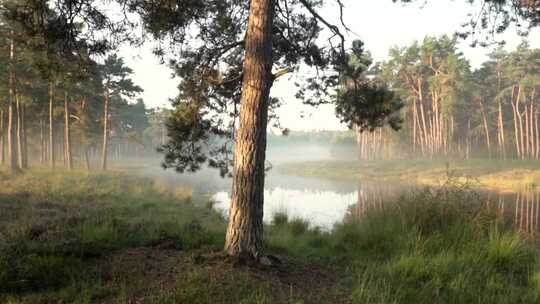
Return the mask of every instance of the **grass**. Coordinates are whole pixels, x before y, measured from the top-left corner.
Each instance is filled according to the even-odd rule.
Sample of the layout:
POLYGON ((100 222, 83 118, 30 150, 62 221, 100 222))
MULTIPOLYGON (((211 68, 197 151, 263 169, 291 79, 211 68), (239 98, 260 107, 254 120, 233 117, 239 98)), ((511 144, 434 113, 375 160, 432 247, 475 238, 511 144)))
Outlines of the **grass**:
POLYGON ((281 214, 278 226, 269 232, 269 242, 273 250, 282 250, 308 258, 322 258, 334 265, 347 267, 343 271, 350 274, 348 285, 351 293, 350 302, 358 303, 539 303, 540 299, 538 252, 534 241, 523 237, 514 232, 510 221, 497 214, 496 210, 487 209, 474 193, 450 188, 441 188, 437 190, 425 190, 404 197, 400 200, 386 205, 385 209, 371 209, 359 219, 352 217, 339 224, 330 233, 308 230, 299 235, 294 230, 294 225, 285 224, 281 214))
POLYGON ((447 161, 437 160, 403 160, 381 161, 342 161, 338 160, 295 163, 284 165, 279 168, 281 172, 292 175, 323 178, 348 180, 369 179, 381 180, 390 179, 410 182, 412 181, 423 185, 436 186, 446 179, 447 173, 477 180, 481 187, 503 191, 513 191, 525 188, 540 188, 540 162, 516 160, 505 160, 475 159, 473 160, 451 160, 447 161))
POLYGON ((540 270, 535 238, 523 236, 515 232, 510 222, 480 203, 476 195, 468 190, 448 187, 435 188, 409 194, 380 208, 368 210, 360 217, 350 215, 329 232, 311 228, 308 221, 277 212, 265 230, 267 249, 282 260, 282 264, 272 267, 240 264, 223 256, 220 251, 223 245, 225 221, 204 202, 192 202, 188 189, 169 189, 141 177, 119 173, 52 172, 44 170, 37 170, 15 177, 0 175, 0 303, 319 303, 540 303, 540 270))
POLYGON ((296 303, 300 299, 306 303, 316 303, 320 299, 329 299, 331 293, 321 295, 314 289, 295 287, 302 284, 307 265, 302 261, 286 262, 278 272, 235 264, 225 260, 221 253, 225 236, 226 223, 220 214, 211 209, 211 203, 192 202, 189 189, 169 189, 143 177, 121 173, 97 173, 34 170, 16 177, 0 174, 0 282, 0 303, 130 303, 135 302, 156 303, 296 303), (292 283, 282 283, 281 279, 292 283))

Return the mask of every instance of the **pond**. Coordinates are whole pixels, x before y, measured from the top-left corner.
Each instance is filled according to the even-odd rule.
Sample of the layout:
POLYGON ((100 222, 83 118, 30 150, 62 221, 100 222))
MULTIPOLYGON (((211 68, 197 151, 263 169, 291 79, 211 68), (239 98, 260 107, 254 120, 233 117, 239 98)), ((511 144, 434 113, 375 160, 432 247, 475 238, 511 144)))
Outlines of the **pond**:
MULTIPOLYGON (((341 181, 313 178, 307 178, 284 175, 274 168, 268 172, 266 179, 265 192, 264 221, 269 223, 276 212, 286 212, 290 218, 299 218, 308 220, 311 226, 316 226, 326 230, 331 230, 335 223, 341 222, 347 214, 358 213, 369 207, 380 206, 385 202, 394 200, 403 195, 424 188, 417 185, 394 181, 371 181, 367 180, 353 181, 341 181)), ((524 190, 511 193, 507 192, 503 193, 478 189, 475 190, 486 204, 512 220, 519 229, 528 232, 535 231, 540 228, 540 191, 524 190)), ((151 175, 157 176, 174 186, 180 185, 193 188, 195 201, 210 200, 215 201, 214 208, 226 216, 230 205, 231 179, 221 179, 216 172, 211 170, 203 170, 194 174, 178 174, 172 171, 164 171, 157 169, 151 171, 151 175)))
MULTIPOLYGON (((299 218, 308 220, 312 227, 316 226, 326 230, 331 230, 335 223, 341 222, 346 215, 351 214, 358 216, 367 208, 380 207, 386 202, 396 200, 401 196, 424 188, 417 185, 394 181, 377 182, 373 181, 360 181, 356 182, 340 181, 333 181, 311 178, 291 177, 275 172, 268 175, 265 190, 264 221, 269 223, 276 212, 286 212, 290 218, 299 218)), ((476 189, 481 201, 498 213, 513 220, 514 224, 521 230, 525 232, 537 231, 540 227, 540 192, 527 189, 516 192, 501 192, 476 189)), ((226 216, 229 208, 230 200, 230 183, 226 189, 215 190, 205 195, 217 203, 213 206, 226 216)))

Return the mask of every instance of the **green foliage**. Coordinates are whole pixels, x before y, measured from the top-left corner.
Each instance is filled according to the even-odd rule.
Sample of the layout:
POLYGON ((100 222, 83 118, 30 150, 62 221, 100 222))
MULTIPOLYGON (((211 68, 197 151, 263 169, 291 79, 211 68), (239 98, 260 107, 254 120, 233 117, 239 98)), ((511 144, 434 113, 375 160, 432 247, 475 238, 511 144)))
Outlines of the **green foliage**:
POLYGON ((372 64, 372 60, 369 54, 365 54, 362 41, 357 40, 353 42, 351 53, 347 55, 347 63, 341 72, 341 87, 338 91, 335 103, 337 116, 352 129, 356 127, 361 131, 368 130, 373 130, 388 124, 394 129, 399 130, 402 120, 398 113, 404 105, 391 90, 379 79, 368 78, 369 73, 375 74, 375 78, 379 76, 376 71, 369 71, 372 64))

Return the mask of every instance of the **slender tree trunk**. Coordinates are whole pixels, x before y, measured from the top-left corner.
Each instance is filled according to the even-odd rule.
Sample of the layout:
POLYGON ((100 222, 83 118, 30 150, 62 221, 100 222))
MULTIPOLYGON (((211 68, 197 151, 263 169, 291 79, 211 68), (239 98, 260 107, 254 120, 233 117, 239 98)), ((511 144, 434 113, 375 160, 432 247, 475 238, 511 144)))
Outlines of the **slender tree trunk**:
POLYGON ((417 143, 418 145, 419 143, 422 155, 422 156, 426 156, 427 153, 426 148, 426 144, 425 134, 423 131, 422 126, 420 123, 420 118, 418 114, 419 110, 417 108, 416 113, 416 119, 417 127, 416 127, 418 134, 419 137, 417 141, 417 143))
POLYGON ((21 111, 21 115, 22 133, 22 168, 24 169, 28 168, 28 145, 26 119, 26 108, 25 104, 22 104, 21 111))
POLYGON ((540 135, 538 132, 538 109, 535 109, 534 114, 534 135, 535 141, 534 158, 537 160, 540 155, 540 135))
POLYGON ((260 260, 263 256, 263 217, 266 137, 268 114, 268 100, 271 87, 274 79, 271 73, 272 69, 272 32, 275 0, 251 0, 250 14, 245 41, 244 75, 241 100, 240 121, 235 151, 234 176, 230 211, 229 224, 226 235, 225 250, 230 256, 247 256, 260 260))
POLYGON ((44 132, 44 123, 43 118, 40 118, 39 124, 40 126, 40 163, 42 166, 45 162, 45 157, 46 153, 45 149, 44 132))
POLYGON ((498 123, 500 140, 499 144, 500 146, 501 154, 504 160, 505 158, 506 160, 506 151, 505 138, 504 125, 503 118, 502 105, 500 101, 498 103, 498 123))
POLYGON ((536 154, 535 148, 537 139, 534 132, 534 121, 535 111, 534 102, 536 90, 534 88, 531 93, 529 111, 529 139, 531 155, 530 156, 531 159, 534 159, 536 154))
POLYGON ((421 79, 418 79, 419 96, 419 100, 420 116, 422 124, 422 131, 424 139, 424 144, 427 151, 428 145, 428 131, 426 125, 426 120, 424 108, 423 103, 423 88, 421 79))
POLYGON ((2 109, 0 109, 0 165, 4 165, 5 163, 5 137, 4 132, 5 134, 4 121, 4 110, 2 109))
POLYGON ((527 158, 530 157, 530 153, 529 136, 529 122, 528 105, 526 102, 524 105, 525 110, 524 108, 525 130, 524 136, 525 148, 525 155, 527 158))
POLYGON ((84 148, 84 154, 85 158, 86 170, 89 171, 91 170, 91 168, 88 152, 88 148, 84 148))
MULTIPOLYGON (((16 138, 17 121, 16 120, 15 95, 15 86, 13 69, 14 55, 15 50, 14 47, 14 42, 12 37, 10 44, 10 60, 9 83, 9 89, 8 112, 8 156, 9 166, 11 173, 15 174, 20 172, 17 159, 16 138)), ((11 34, 13 37, 13 30, 11 34)))
POLYGON ((49 146, 49 164, 51 168, 55 168, 55 143, 54 120, 54 86, 51 81, 49 85, 49 138, 48 142, 49 146))
POLYGON ((68 95, 67 91, 65 91, 64 96, 64 132, 65 148, 66 162, 67 168, 68 170, 72 170, 73 166, 72 157, 71 147, 70 126, 69 116, 70 116, 68 99, 68 95))
MULTIPOLYGON (((450 136, 449 140, 452 144, 454 141, 454 115, 455 114, 451 113, 450 120, 450 136)), ((449 150, 453 151, 453 149, 451 149, 449 150)))
POLYGON ((358 154, 357 155, 359 160, 363 159, 362 158, 362 155, 361 151, 362 147, 362 141, 361 143, 362 138, 362 134, 360 128, 357 126, 355 126, 355 131, 358 154))
POLYGON ((523 123, 522 114, 519 107, 521 99, 522 87, 523 86, 519 85, 518 90, 516 104, 516 111, 518 119, 519 129, 520 144, 521 158, 524 159, 526 155, 525 154, 524 132, 523 127, 523 123))
POLYGON ((414 154, 416 152, 417 144, 417 127, 416 129, 417 121, 416 100, 417 99, 413 99, 412 112, 412 128, 413 132, 412 136, 413 152, 414 154))
POLYGON ((471 139, 470 136, 471 122, 470 117, 467 122, 467 126, 466 141, 465 153, 465 157, 467 160, 471 157, 470 156, 471 139))
POLYGON ((16 131, 17 127, 16 114, 16 107, 14 102, 10 102, 8 110, 8 154, 9 166, 12 173, 18 173, 20 170, 18 163, 17 154, 16 136, 17 132, 16 131))
POLYGON ((511 103, 513 111, 514 125, 514 139, 516 147, 516 152, 517 158, 521 158, 520 141, 519 142, 520 136, 519 137, 518 119, 518 115, 514 98, 515 92, 515 86, 512 91, 512 96, 511 103))
POLYGON ((107 170, 107 165, 108 143, 108 134, 109 130, 108 130, 109 100, 109 95, 108 90, 107 88, 105 92, 104 108, 104 112, 103 139, 102 146, 101 165, 101 169, 103 170, 107 170))
POLYGON ((20 100, 20 96, 18 92, 15 93, 16 105, 16 113, 17 119, 16 117, 17 123, 16 131, 17 147, 17 157, 18 165, 20 168, 24 168, 23 163, 23 148, 22 127, 22 116, 21 114, 22 110, 22 106, 20 100))
POLYGON ((478 99, 482 116, 484 129, 485 134, 486 138, 486 143, 487 145, 489 158, 491 158, 492 154, 491 149, 491 145, 489 129, 487 116, 486 113, 484 106, 484 105, 481 99, 478 99))

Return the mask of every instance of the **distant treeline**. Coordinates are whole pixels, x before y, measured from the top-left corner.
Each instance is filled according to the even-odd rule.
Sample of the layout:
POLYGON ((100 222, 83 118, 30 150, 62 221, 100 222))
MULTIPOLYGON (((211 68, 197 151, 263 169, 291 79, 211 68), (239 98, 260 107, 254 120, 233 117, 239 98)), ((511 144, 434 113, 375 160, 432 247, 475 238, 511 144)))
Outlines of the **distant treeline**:
POLYGON ((142 99, 134 99, 142 89, 133 83, 130 78, 132 70, 124 64, 123 59, 113 55, 109 56, 101 64, 88 58, 71 57, 54 53, 54 46, 46 46, 53 49, 40 49, 35 46, 40 42, 26 41, 23 32, 0 24, 0 65, 7 67, 0 70, 0 94, 2 101, 0 105, 0 164, 6 164, 15 172, 27 167, 32 163, 47 164, 52 167, 61 165, 71 169, 76 164, 90 168, 92 159, 99 159, 101 168, 106 170, 108 157, 113 156, 121 157, 140 156, 155 152, 157 146, 164 143, 166 134, 164 123, 169 110, 159 109, 147 109, 142 99))
POLYGON ((540 134, 538 124, 540 104, 540 49, 531 49, 527 41, 523 41, 514 51, 507 52, 501 46, 489 53, 489 59, 477 69, 472 69, 469 62, 458 49, 456 40, 445 36, 437 38, 428 37, 407 47, 391 49, 389 59, 379 65, 376 75, 388 84, 400 97, 406 106, 400 111, 404 121, 401 131, 396 133, 388 128, 377 129, 372 132, 358 132, 359 157, 363 159, 384 158, 427 158, 450 157, 459 158, 482 157, 521 159, 540 159, 540 134))

